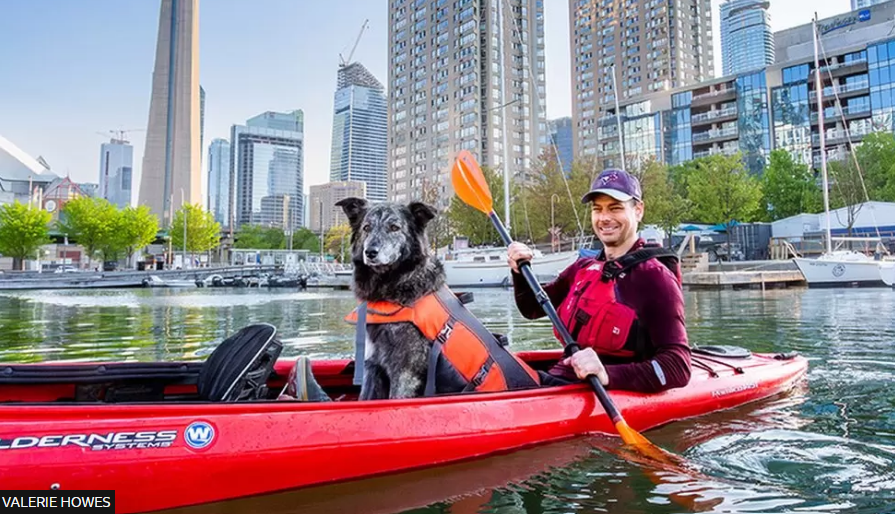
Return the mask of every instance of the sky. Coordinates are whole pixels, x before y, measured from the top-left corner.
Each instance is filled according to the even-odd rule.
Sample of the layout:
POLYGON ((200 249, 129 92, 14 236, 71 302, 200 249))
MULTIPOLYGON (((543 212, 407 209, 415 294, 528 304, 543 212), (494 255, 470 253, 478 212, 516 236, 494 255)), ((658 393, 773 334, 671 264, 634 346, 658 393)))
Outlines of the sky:
MULTIPOLYGON (((57 175, 69 175, 77 182, 98 182, 100 145, 108 140, 110 130, 133 130, 128 135, 134 147, 135 200, 142 160, 158 25, 160 0, 1 0, 0 5, 0 133, 30 155, 44 157, 57 175)), ((200 82, 206 92, 204 155, 212 138, 229 138, 230 127, 262 112, 303 109, 305 118, 305 188, 328 181, 333 99, 340 53, 347 56, 365 19, 370 20, 352 59, 362 63, 385 85, 388 78, 388 0, 340 0, 331 3, 306 0, 204 0, 200 2, 200 82)), ((571 90, 568 0, 545 0, 545 29, 547 93, 546 107, 548 119, 571 115, 571 90)), ((772 30, 779 30, 810 22, 815 11, 822 18, 850 10, 849 0, 813 0, 808 10, 802 0, 771 0, 772 30)), ((712 0, 716 70, 721 71, 720 33, 718 26, 718 0, 712 0)), ((203 170, 203 188, 208 171, 203 170)))

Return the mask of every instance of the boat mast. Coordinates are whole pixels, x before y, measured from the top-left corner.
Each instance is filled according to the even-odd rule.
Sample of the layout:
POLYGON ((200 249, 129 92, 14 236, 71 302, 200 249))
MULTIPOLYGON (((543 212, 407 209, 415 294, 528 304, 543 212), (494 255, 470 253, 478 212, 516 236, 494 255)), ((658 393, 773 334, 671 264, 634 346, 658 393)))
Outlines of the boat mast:
POLYGON ((506 59, 506 39, 505 41, 506 29, 505 24, 506 20, 506 16, 502 7, 502 2, 498 1, 497 5, 498 23, 500 28, 499 41, 499 45, 501 68, 500 107, 500 113, 502 120, 503 165, 504 205, 504 221, 507 231, 512 233, 512 225, 510 217, 510 181, 511 177, 510 168, 511 163, 509 149, 510 139, 508 133, 506 92, 505 91, 507 86, 506 75, 507 66, 506 59))
POLYGON ((822 99, 823 94, 819 63, 818 50, 817 13, 812 23, 813 29, 815 76, 816 101, 818 112, 818 125, 820 149, 824 206, 826 218, 826 254, 832 254, 831 229, 828 181, 825 149, 824 110, 822 99))
POLYGON ((615 114, 617 127, 619 148, 621 167, 622 171, 626 171, 625 154, 622 126, 620 118, 620 113, 615 65, 613 63, 612 70, 613 89, 615 106, 615 114))

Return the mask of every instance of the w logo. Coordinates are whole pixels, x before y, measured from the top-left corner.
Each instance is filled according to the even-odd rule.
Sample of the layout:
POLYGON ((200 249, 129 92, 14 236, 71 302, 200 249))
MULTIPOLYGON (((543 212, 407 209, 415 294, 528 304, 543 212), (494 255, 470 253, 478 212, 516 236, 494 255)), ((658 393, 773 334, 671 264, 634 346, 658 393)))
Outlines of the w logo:
POLYGON ((197 421, 189 425, 186 429, 184 435, 184 439, 189 446, 195 449, 202 449, 207 447, 213 442, 215 435, 214 429, 208 422, 197 421))

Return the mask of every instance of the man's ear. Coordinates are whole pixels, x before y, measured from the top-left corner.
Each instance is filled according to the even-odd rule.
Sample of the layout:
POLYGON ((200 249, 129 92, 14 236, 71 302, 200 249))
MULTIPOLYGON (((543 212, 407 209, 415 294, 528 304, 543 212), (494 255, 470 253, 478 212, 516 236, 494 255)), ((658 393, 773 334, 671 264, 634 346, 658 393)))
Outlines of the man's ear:
POLYGON ((437 210, 431 206, 421 202, 411 202, 408 207, 415 221, 421 228, 425 228, 429 222, 436 216, 437 210))
POLYGON ((363 219, 366 213, 368 204, 365 199, 353 197, 349 197, 335 203, 335 205, 342 208, 350 224, 354 229, 363 219))

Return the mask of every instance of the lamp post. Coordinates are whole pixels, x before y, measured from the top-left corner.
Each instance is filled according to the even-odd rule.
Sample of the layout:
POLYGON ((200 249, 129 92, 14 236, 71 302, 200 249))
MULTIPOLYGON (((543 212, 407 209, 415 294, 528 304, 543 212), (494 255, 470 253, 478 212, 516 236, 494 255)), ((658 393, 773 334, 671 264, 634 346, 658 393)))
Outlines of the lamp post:
POLYGON ((324 256, 324 234, 323 211, 323 204, 322 200, 319 200, 319 212, 320 234, 320 260, 322 264, 325 261, 324 256))
POLYGON ((187 213, 185 201, 183 188, 180 189, 181 195, 181 208, 183 211, 183 256, 182 269, 186 271, 187 265, 187 213))
POLYGON ((559 196, 554 192, 551 197, 551 225, 550 229, 551 233, 551 251, 556 253, 556 238, 555 225, 554 200, 559 196))

